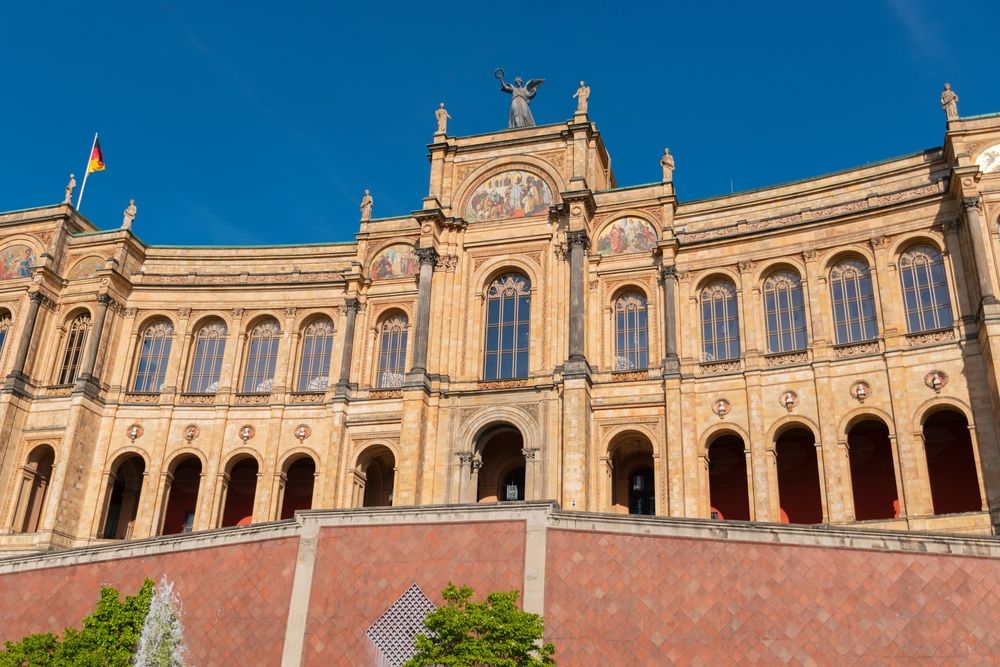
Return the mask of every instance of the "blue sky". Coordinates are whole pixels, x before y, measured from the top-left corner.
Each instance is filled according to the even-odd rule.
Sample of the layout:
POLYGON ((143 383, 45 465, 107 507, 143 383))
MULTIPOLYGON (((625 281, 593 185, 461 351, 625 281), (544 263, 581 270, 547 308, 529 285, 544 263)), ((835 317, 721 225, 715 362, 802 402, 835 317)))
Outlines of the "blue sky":
POLYGON ((364 187, 373 190, 376 216, 403 215, 419 207, 429 184, 425 145, 433 138, 435 106, 443 100, 452 114, 450 134, 473 134, 506 127, 508 98, 497 90, 492 70, 546 79, 532 107, 538 124, 564 121, 572 115, 577 80, 585 79, 592 89, 590 114, 605 138, 620 186, 657 180, 663 145, 677 157, 675 184, 683 201, 759 187, 846 168, 940 145, 945 127, 937 97, 945 80, 959 93, 961 115, 1000 112, 1000 75, 994 54, 1000 2, 945 3, 916 0, 820 3, 603 3, 593 2, 483 3, 181 2, 7 3, 0 13, 0 78, 5 88, 0 109, 7 158, 0 162, 0 211, 59 202, 69 171, 81 176, 94 131, 100 131, 108 169, 90 177, 82 212, 101 228, 117 227, 130 196, 138 202, 135 232, 149 244, 297 243, 350 240, 357 229, 358 206, 364 187))

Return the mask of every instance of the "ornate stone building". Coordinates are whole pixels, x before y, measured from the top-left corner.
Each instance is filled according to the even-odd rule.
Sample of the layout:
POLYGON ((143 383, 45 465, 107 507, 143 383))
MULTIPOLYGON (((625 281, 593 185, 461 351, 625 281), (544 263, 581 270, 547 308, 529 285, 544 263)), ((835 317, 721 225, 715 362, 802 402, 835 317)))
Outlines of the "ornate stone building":
POLYGON ((699 201, 678 202, 666 158, 661 183, 619 187, 598 127, 581 110, 568 122, 465 137, 437 134, 429 146, 430 194, 413 214, 363 220, 354 241, 273 248, 149 246, 129 229, 100 230, 67 203, 0 214, 0 370, 0 551, 37 550, 283 519, 298 509, 552 499, 573 510, 775 522, 853 524, 896 529, 992 533, 1000 520, 1000 449, 997 429, 1000 346, 1000 159, 1000 114, 949 120, 942 147, 821 177, 699 201))

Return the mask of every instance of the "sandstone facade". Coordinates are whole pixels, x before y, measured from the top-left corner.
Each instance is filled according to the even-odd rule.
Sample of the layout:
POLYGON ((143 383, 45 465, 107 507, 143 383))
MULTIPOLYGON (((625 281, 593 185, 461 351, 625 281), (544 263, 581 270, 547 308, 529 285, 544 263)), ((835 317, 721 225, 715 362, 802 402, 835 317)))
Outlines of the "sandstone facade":
POLYGON ((565 123, 465 137, 436 136, 429 148, 430 189, 421 207, 408 215, 362 221, 354 242, 283 247, 176 247, 147 245, 130 230, 100 230, 67 203, 0 214, 2 372, 7 377, 0 395, 0 551, 35 551, 286 518, 297 509, 554 499, 566 510, 799 523, 824 523, 991 534, 1000 520, 1000 447, 997 430, 1000 339, 1000 174, 976 159, 1000 145, 1000 115, 950 120, 942 147, 800 182, 698 201, 679 203, 671 181, 619 188, 600 132, 584 113, 565 123))

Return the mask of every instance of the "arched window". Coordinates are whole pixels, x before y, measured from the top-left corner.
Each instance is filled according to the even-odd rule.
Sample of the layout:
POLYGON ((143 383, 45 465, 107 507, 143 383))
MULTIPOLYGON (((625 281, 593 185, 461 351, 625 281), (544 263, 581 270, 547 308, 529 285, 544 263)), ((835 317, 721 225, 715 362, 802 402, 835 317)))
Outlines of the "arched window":
POLYGON ((617 298, 615 305, 615 371, 647 369, 648 364, 647 303, 645 296, 639 293, 629 293, 617 298))
POLYGON ((75 382, 78 369, 84 350, 87 337, 91 324, 90 314, 84 313, 77 316, 70 325, 61 367, 59 372, 58 383, 63 385, 75 382))
POLYGON ((248 342, 244 378, 242 389, 242 393, 269 393, 273 386, 274 373, 280 336, 280 326, 276 320, 269 319, 255 325, 250 333, 248 342))
POLYGON ((737 359, 741 356, 739 322, 735 287, 729 281, 717 281, 701 289, 701 304, 703 343, 703 356, 705 361, 715 361, 737 359))
POLYGON ((483 378, 487 380, 522 378, 528 375, 528 360, 530 313, 530 281, 524 275, 509 272, 497 278, 489 287, 486 294, 486 323, 483 378))
POLYGON ((927 245, 919 245, 910 248, 900 256, 898 264, 902 287, 906 313, 908 332, 913 333, 937 330, 951 327, 953 323, 950 299, 944 265, 941 255, 936 249, 927 245))
POLYGON ((831 291, 835 329, 836 344, 847 344, 870 340, 877 338, 878 330, 870 271, 868 265, 861 260, 850 258, 841 261, 832 268, 830 274, 831 291))
POLYGON ((406 315, 396 315, 385 320, 381 325, 380 329, 378 374, 376 383, 378 388, 394 388, 401 387, 404 379, 406 354, 408 341, 408 321, 406 315))
POLYGON ((765 315, 768 340, 768 352, 774 354, 803 350, 806 348, 806 331, 804 302, 801 281, 796 273, 789 271, 778 271, 769 275, 763 284, 765 315))
POLYGON ((328 384, 330 362, 333 343, 334 329, 332 321, 327 318, 321 318, 313 321, 304 329, 303 336, 297 387, 299 392, 313 392, 326 391, 328 384))
POLYGON ((174 328, 169 321, 160 321, 146 327, 141 337, 141 343, 133 388, 135 392, 159 393, 163 386, 171 348, 174 328))
POLYGON ((203 325, 199 328, 195 338, 191 370, 189 377, 188 392, 195 393, 215 393, 218 389, 221 370, 228 332, 226 324, 220 320, 214 320, 203 325))
POLYGON ((5 344, 12 325, 12 320, 10 315, 7 311, 0 314, 0 356, 1 358, 5 348, 5 344))

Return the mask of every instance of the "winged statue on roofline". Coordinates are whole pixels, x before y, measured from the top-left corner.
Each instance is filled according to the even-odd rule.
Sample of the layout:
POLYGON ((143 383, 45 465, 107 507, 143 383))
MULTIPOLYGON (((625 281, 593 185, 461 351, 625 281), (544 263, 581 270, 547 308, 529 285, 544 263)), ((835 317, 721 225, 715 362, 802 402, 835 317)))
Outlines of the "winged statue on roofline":
POLYGON ((530 127, 535 125, 529 106, 531 100, 535 97, 538 88, 544 83, 544 79, 530 79, 524 84, 520 76, 515 77, 513 84, 505 83, 504 78, 504 70, 497 68, 493 75, 499 80, 501 91, 511 95, 511 101, 508 126, 510 128, 530 127))

